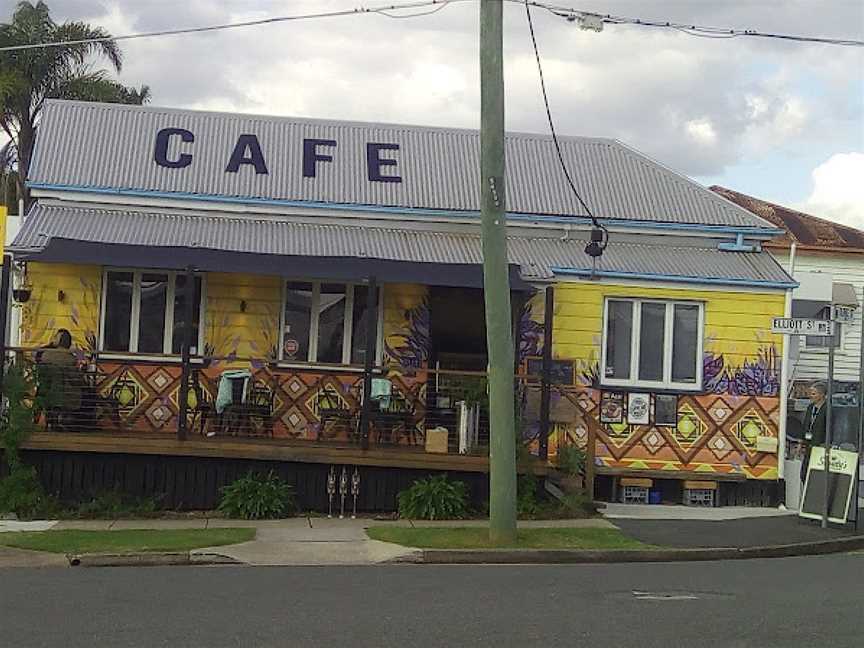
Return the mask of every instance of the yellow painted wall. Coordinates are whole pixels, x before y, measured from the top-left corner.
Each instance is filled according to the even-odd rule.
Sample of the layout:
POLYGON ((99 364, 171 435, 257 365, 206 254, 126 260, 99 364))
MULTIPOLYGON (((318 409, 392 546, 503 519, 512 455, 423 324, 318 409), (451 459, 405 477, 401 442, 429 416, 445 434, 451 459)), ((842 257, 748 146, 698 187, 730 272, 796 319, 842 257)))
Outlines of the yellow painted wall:
POLYGON ((594 431, 596 461, 605 468, 629 475, 644 470, 667 471, 671 477, 677 473, 713 475, 741 475, 753 479, 776 480, 779 448, 763 452, 753 439, 777 438, 779 425, 779 356, 784 338, 771 333, 771 318, 783 315, 786 295, 779 292, 710 291, 697 289, 632 287, 591 282, 575 282, 556 285, 553 341, 553 354, 557 359, 574 361, 580 385, 561 390, 565 405, 577 414, 572 423, 561 425, 550 440, 550 453, 561 443, 587 443, 589 428, 594 431), (704 342, 705 359, 720 367, 703 394, 680 393, 678 404, 678 426, 633 425, 626 422, 607 424, 600 422, 601 389, 599 385, 604 300, 609 297, 647 298, 703 302, 705 319, 704 342), (682 428, 682 422, 695 426, 699 432, 692 437, 692 428, 682 428))
MULTIPOLYGON (((274 276, 208 273, 205 282, 204 337, 206 352, 213 355, 255 359, 276 357, 279 346, 279 328, 282 293, 282 280, 274 276)), ((90 350, 98 339, 102 270, 100 266, 34 263, 28 263, 28 279, 33 289, 31 299, 23 308, 21 339, 24 346, 45 345, 59 327, 71 331, 76 347, 90 350), (62 290, 65 297, 60 301, 57 293, 62 290)), ((384 312, 383 332, 385 339, 393 350, 404 347, 411 336, 411 325, 422 313, 428 292, 427 287, 411 284, 387 284, 383 286, 384 312)))
POLYGON ((425 365, 428 358, 428 349, 422 340, 428 341, 429 332, 428 327, 428 286, 413 284, 385 284, 383 288, 383 322, 384 356, 385 364, 402 364, 419 368, 425 365), (418 345, 425 348, 425 356, 422 348, 418 349, 418 345))
POLYGON ((727 292, 686 289, 652 288, 607 285, 593 282, 576 282, 556 285, 553 341, 553 353, 556 358, 578 360, 582 365, 599 362, 601 350, 603 307, 605 297, 654 298, 672 300, 687 300, 703 302, 705 310, 705 334, 704 351, 724 355, 727 365, 741 365, 745 359, 753 359, 761 349, 772 344, 782 349, 782 336, 771 334, 771 318, 783 316, 785 300, 784 293, 727 292))
POLYGON ((205 346, 208 353, 218 356, 234 355, 240 358, 276 358, 279 346, 279 326, 282 295, 281 280, 274 276, 247 275, 220 273, 209 273, 206 278, 205 331, 205 346), (245 300, 245 312, 240 308, 245 300))
POLYGON ((32 287, 31 299, 22 306, 21 344, 27 347, 47 344, 56 330, 62 328, 68 329, 73 337, 74 345, 81 349, 92 350, 98 335, 100 308, 101 270, 100 266, 59 264, 29 263, 27 271, 28 281, 32 287), (59 300, 59 291, 63 291, 63 300, 59 300))

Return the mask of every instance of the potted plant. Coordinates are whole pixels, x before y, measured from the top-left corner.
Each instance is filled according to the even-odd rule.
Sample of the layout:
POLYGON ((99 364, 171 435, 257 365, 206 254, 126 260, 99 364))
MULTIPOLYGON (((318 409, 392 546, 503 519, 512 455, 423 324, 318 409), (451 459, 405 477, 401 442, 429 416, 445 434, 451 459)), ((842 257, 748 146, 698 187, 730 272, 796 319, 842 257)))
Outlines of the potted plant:
POLYGON ((563 490, 570 493, 579 491, 584 488, 584 479, 586 463, 586 455, 585 450, 577 446, 568 444, 558 448, 556 460, 556 465, 560 474, 559 483, 563 490))

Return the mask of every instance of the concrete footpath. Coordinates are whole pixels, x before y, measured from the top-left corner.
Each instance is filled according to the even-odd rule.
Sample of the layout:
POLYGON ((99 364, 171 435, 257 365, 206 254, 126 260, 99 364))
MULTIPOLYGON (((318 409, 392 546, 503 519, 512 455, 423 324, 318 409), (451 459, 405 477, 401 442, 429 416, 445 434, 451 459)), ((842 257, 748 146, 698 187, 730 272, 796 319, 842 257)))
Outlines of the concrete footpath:
MULTIPOLYGON (((255 527, 256 539, 240 544, 199 549, 183 554, 166 555, 142 554, 140 562, 124 558, 118 560, 138 564, 215 564, 227 562, 248 565, 364 565, 395 562, 599 562, 687 560, 702 560, 834 552, 864 548, 864 534, 858 536, 850 529, 821 529, 817 523, 799 519, 795 514, 775 509, 700 509, 671 506, 629 506, 610 504, 605 511, 605 517, 585 520, 520 521, 520 527, 620 528, 627 535, 663 549, 650 552, 549 551, 515 550, 448 552, 410 548, 368 539, 365 529, 370 526, 487 526, 486 520, 446 521, 442 522, 380 521, 367 518, 353 520, 317 517, 301 517, 270 521, 227 520, 220 518, 143 519, 131 520, 78 520, 54 522, 6 522, 0 532, 53 529, 113 530, 128 529, 195 529, 237 527, 255 527)), ((0 547, 0 567, 21 566, 69 566, 66 556, 0 547)), ((88 564, 117 564, 117 557, 88 564)))

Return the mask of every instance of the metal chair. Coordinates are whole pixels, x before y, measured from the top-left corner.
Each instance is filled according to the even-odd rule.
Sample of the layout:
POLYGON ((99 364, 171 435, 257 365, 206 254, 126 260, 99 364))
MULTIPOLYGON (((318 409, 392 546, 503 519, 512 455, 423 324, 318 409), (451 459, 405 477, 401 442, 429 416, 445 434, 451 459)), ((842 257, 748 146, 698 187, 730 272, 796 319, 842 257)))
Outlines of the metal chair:
POLYGON ((398 442, 399 438, 405 437, 410 445, 417 445, 417 431, 414 422, 414 409, 412 404, 403 394, 393 389, 389 397, 378 401, 373 401, 370 411, 370 425, 372 430, 377 432, 378 444, 391 445, 398 442), (400 430, 399 436, 394 439, 396 430, 400 430))
POLYGON ((315 401, 316 413, 319 419, 320 425, 317 436, 316 441, 326 440, 326 432, 328 423, 348 427, 350 437, 356 437, 357 419, 357 412, 351 408, 347 401, 338 392, 332 385, 324 384, 317 392, 315 401))

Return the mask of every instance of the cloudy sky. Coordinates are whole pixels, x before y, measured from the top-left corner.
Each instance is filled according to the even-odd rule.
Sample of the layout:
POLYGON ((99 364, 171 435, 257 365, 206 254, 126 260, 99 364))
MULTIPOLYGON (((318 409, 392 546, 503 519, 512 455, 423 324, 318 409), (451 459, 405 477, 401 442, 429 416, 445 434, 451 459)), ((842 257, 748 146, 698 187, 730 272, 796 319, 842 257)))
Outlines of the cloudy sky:
MULTIPOLYGON (((581 31, 573 24, 534 9, 535 24, 553 110, 560 134, 613 136, 705 184, 718 184, 864 229, 864 49, 744 38, 709 40, 674 31, 610 25, 601 33, 581 31)), ((479 126, 478 7, 472 2, 451 4, 433 15, 404 20, 370 15, 269 25, 216 33, 140 40, 124 43, 125 63, 121 78, 125 84, 151 86, 154 105, 313 117, 473 127, 479 126)), ((864 2, 853 0, 555 0, 585 10, 639 18, 864 40, 864 2)), ((223 23, 293 14, 387 4, 380 0, 47 0, 55 20, 84 20, 119 34, 223 23)), ((505 6, 505 47, 508 129, 547 132, 524 8, 505 6)), ((7 20, 17 2, 0 0, 0 16, 7 20)))

